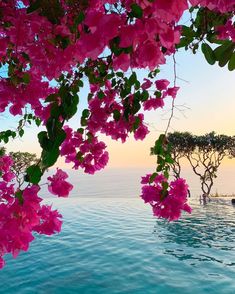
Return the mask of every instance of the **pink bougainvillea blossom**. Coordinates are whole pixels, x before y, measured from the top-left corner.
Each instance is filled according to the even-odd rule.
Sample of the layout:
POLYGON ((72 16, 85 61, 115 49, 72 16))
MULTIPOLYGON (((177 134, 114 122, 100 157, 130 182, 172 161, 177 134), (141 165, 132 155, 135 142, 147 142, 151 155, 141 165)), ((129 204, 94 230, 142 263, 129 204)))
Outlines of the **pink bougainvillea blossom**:
MULTIPOLYGON (((6 253, 10 253, 16 258, 21 251, 27 251, 30 243, 34 240, 33 232, 50 235, 55 233, 60 232, 62 223, 61 218, 62 217, 56 210, 52 210, 51 206, 41 205, 42 198, 38 197, 41 188, 37 185, 28 186, 23 191, 17 190, 17 187, 11 183, 13 176, 6 176, 11 168, 13 161, 10 156, 4 155, 0 158, 0 170, 3 174, 2 179, 0 177, 0 268, 2 268, 5 264, 3 257, 6 253)), ((66 175, 61 174, 61 178, 66 178, 66 175)))
POLYGON ((68 196, 70 192, 73 188, 73 185, 66 181, 64 180, 68 178, 68 174, 60 169, 57 169, 56 174, 51 177, 50 175, 47 179, 51 182, 50 183, 48 187, 49 192, 60 197, 68 197, 68 196))
POLYGON ((188 186, 185 181, 185 180, 180 178, 173 181, 170 184, 169 190, 167 191, 167 195, 163 197, 162 193, 163 189, 162 182, 166 181, 163 175, 157 175, 151 184, 150 179, 151 175, 149 174, 142 178, 142 191, 141 198, 146 202, 144 203, 149 203, 152 207, 154 215, 160 218, 165 218, 171 221, 179 219, 181 215, 182 211, 187 211, 185 212, 191 213, 191 207, 187 203, 188 190, 188 186))

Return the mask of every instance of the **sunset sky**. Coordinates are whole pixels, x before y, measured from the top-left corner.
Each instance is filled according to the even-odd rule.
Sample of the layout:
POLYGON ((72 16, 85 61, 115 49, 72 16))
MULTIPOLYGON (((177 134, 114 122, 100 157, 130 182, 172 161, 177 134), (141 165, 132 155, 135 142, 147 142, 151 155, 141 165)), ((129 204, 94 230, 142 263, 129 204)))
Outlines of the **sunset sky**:
MULTIPOLYGON (((188 131, 194 134, 204 134, 213 131, 219 134, 235 135, 235 117, 234 113, 235 105, 235 85, 234 80, 235 76, 234 72, 229 72, 227 68, 221 68, 217 65, 212 66, 208 64, 200 53, 194 55, 190 52, 182 52, 176 54, 178 83, 176 84, 181 87, 175 102, 176 107, 170 131, 188 131)), ((146 113, 146 121, 151 132, 145 141, 134 141, 131 137, 125 145, 103 137, 101 138, 107 143, 110 156, 109 167, 147 167, 154 166, 155 158, 149 156, 149 150, 160 133, 165 130, 170 113, 170 98, 166 98, 166 104, 164 110, 154 111, 146 113)), ((40 149, 38 145, 36 136, 37 132, 36 128, 29 128, 26 133, 23 139, 10 142, 7 146, 8 151, 16 151, 21 150, 40 154, 40 149)), ((5 114, 1 114, 1 125, 0 129, 3 130, 8 127, 15 128, 17 124, 17 117, 11 118, 5 114)), ((162 69, 159 78, 173 79, 173 62, 171 58, 162 69)), ((72 122, 72 126, 78 128, 79 119, 75 118, 72 122)), ((61 160, 59 165, 64 166, 61 160)), ((83 96, 86 97, 85 91, 83 96)), ((234 163, 230 160, 230 164, 234 163)))

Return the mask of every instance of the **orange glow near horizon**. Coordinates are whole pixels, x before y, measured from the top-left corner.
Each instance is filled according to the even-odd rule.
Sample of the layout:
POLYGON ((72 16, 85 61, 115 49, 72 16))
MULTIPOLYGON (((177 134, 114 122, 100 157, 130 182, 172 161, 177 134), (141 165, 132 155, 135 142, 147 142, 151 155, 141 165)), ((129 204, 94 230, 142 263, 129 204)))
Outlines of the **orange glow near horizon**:
MULTIPOLYGON (((235 94, 234 72, 230 72, 225 68, 221 68, 217 65, 212 66, 208 65, 202 55, 198 54, 192 57, 192 54, 183 52, 176 55, 177 65, 177 84, 180 88, 175 103, 174 115, 169 132, 178 131, 183 132, 188 131, 195 135, 204 134, 214 131, 218 134, 235 135, 235 117, 234 113, 235 105, 235 94)), ((165 100, 166 104, 163 110, 152 111, 145 114, 146 122, 149 127, 150 133, 144 141, 135 141, 132 137, 124 144, 112 140, 103 136, 99 137, 107 144, 110 157, 108 167, 146 167, 155 168, 156 157, 150 155, 150 147, 153 146, 160 133, 164 133, 170 114, 171 100, 167 97, 165 100)), ((37 142, 37 128, 28 128, 23 139, 18 139, 6 145, 8 151, 26 151, 40 155, 41 150, 37 142)), ((172 61, 169 60, 166 66, 163 67, 158 79, 172 76, 172 61)), ((3 118, 2 121, 2 129, 12 128, 8 120, 3 118)), ((223 165, 230 166, 235 166, 235 160, 224 159, 223 165)), ((65 167, 64 161, 60 159, 57 166, 65 167)), ((79 124, 77 119, 76 123, 71 123, 71 127, 77 128, 79 124)), ((18 118, 12 118, 12 123, 18 118)))

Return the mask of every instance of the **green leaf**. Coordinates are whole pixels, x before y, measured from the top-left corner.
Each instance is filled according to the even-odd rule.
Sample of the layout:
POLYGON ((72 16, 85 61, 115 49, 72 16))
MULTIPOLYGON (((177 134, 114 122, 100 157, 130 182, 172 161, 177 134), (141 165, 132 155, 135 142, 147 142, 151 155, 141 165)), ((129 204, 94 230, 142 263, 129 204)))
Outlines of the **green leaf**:
POLYGON ((214 51, 214 53, 217 61, 218 59, 219 63, 219 67, 220 66, 222 67, 226 65, 232 56, 233 52, 235 46, 233 42, 229 41, 225 41, 222 45, 217 47, 214 51))
POLYGON ((116 72, 116 75, 121 78, 125 77, 124 76, 123 72, 116 72))
POLYGON ((21 53, 21 54, 25 60, 29 61, 30 59, 28 54, 24 52, 21 53))
POLYGON ((57 131, 55 142, 55 145, 59 147, 63 142, 66 138, 66 134, 64 130, 63 129, 59 129, 59 131, 57 131))
POLYGON ((167 179, 169 179, 169 171, 167 170, 166 169, 163 173, 164 177, 167 179))
POLYGON ((67 95, 69 91, 68 87, 66 85, 62 85, 59 90, 58 93, 59 95, 62 99, 67 97, 67 95))
POLYGON ((188 38, 193 38, 195 35, 195 33, 191 27, 188 27, 184 25, 182 27, 182 35, 188 38))
POLYGON ((137 130, 139 126, 141 121, 139 117, 135 117, 135 121, 133 125, 133 129, 135 132, 136 128, 137 130))
POLYGON ((41 120, 38 118, 37 119, 36 117, 35 122, 38 127, 41 125, 41 120))
POLYGON ((57 106, 59 105, 55 102, 56 103, 52 103, 50 111, 51 117, 52 118, 58 118, 61 114, 61 110, 60 106, 57 106))
POLYGON ((216 57, 213 50, 211 48, 208 44, 204 43, 201 45, 201 49, 207 61, 210 65, 213 65, 216 61, 216 57))
POLYGON ((83 81, 80 79, 77 81, 77 84, 79 87, 83 87, 84 85, 83 81))
POLYGON ((104 92, 101 90, 97 93, 97 95, 99 99, 103 99, 105 96, 104 92))
POLYGON ((134 100, 133 103, 132 109, 132 113, 135 114, 141 109, 141 105, 138 100, 134 100))
POLYGON ((85 19, 85 15, 81 10, 75 19, 75 21, 74 22, 76 26, 81 23, 83 23, 81 22, 85 19))
POLYGON ((22 137, 24 135, 24 131, 25 130, 21 129, 19 131, 19 136, 22 137))
POLYGON ((84 129, 82 128, 78 128, 77 131, 78 132, 81 134, 83 134, 84 133, 84 129))
POLYGON ((219 61, 219 66, 222 67, 226 65, 228 63, 232 56, 233 52, 233 48, 231 46, 229 49, 228 47, 226 51, 224 51, 224 55, 223 56, 219 61))
POLYGON ((4 148, 0 148, 0 157, 2 157, 5 153, 5 149, 4 148))
POLYGON ((90 111, 88 109, 84 109, 82 113, 82 117, 87 118, 89 117, 90 111))
POLYGON ((141 85, 139 81, 137 80, 136 79, 135 85, 135 89, 138 90, 139 89, 141 85))
POLYGON ((167 190, 169 186, 168 182, 163 181, 162 184, 163 189, 166 191, 167 190))
POLYGON ((50 94, 50 96, 49 94, 45 100, 45 102, 55 102, 57 99, 58 95, 56 94, 50 94))
POLYGON ((30 74, 26 73, 24 73, 22 78, 24 83, 27 84, 29 84, 30 80, 30 74))
POLYGON ((46 131, 40 131, 42 132, 38 133, 38 140, 40 145, 42 149, 47 150, 49 150, 51 147, 51 143, 48 138, 47 133, 46 131))
POLYGON ((42 132, 38 134, 40 145, 41 145, 43 149, 42 154, 42 163, 45 168, 47 168, 54 165, 58 158, 60 153, 59 151, 59 147, 65 139, 66 138, 66 134, 64 130, 60 129, 58 130, 57 128, 56 133, 54 140, 50 140, 47 138, 47 134, 46 132, 42 132))
POLYGON ((120 112, 118 111, 120 110, 115 109, 113 112, 113 117, 115 121, 119 121, 121 116, 120 112))
POLYGON ((41 0, 37 0, 32 3, 31 4, 27 9, 27 14, 31 13, 35 11, 41 7, 40 4, 41 4, 41 0))
POLYGON ((9 140, 9 138, 5 136, 4 138, 3 136, 3 140, 5 144, 7 144, 9 140))
POLYGON ((62 98, 61 109, 61 114, 64 119, 68 120, 74 116, 77 111, 77 107, 79 100, 79 98, 77 94, 72 95, 69 93, 68 92, 66 98, 62 98))
POLYGON ((173 164, 174 162, 175 161, 171 158, 170 154, 167 154, 165 158, 166 163, 168 163, 173 164))
POLYGON ((156 170, 158 171, 156 172, 162 172, 162 166, 158 165, 156 170))
POLYGON ((42 173, 42 172, 38 165, 33 165, 29 167, 28 167, 26 171, 27 178, 30 183, 34 184, 38 184, 41 179, 42 173))
POLYGON ((49 151, 43 150, 42 155, 42 161, 43 165, 47 168, 54 165, 56 162, 58 158, 60 153, 59 152, 59 148, 55 148, 55 147, 49 151))
POLYGON ((142 94, 141 95, 141 101, 145 101, 149 98, 149 94, 147 90, 143 90, 142 94))
POLYGON ((86 125, 87 127, 87 119, 83 117, 81 117, 81 126, 85 127, 86 125))
POLYGON ((158 174, 158 173, 155 172, 150 176, 149 183, 153 183, 153 182, 158 174))
POLYGON ((77 151, 76 158, 76 159, 80 161, 81 162, 84 160, 83 153, 79 151, 78 153, 77 151))
POLYGON ((129 87, 126 83, 125 88, 124 88, 120 91, 120 95, 122 99, 123 98, 127 96, 131 93, 131 87, 129 87))
POLYGON ((82 113, 81 122, 81 126, 87 126, 87 118, 89 117, 90 113, 91 112, 87 109, 84 109, 82 113))
POLYGON ((19 191, 16 191, 15 196, 18 200, 21 205, 23 204, 23 192, 21 190, 17 190, 19 191))
POLYGON ((162 94, 160 91, 155 91, 154 94, 156 98, 161 98, 162 94))
POLYGON ((130 77, 129 80, 130 85, 134 85, 135 84, 137 80, 137 76, 135 72, 133 72, 130 77))
POLYGON ((123 51, 123 50, 119 48, 120 38, 118 37, 115 38, 110 41, 110 47, 111 51, 116 55, 114 56, 119 56, 123 51))
POLYGON ((132 17, 138 18, 142 18, 143 14, 143 11, 141 7, 135 3, 134 2, 131 6, 131 13, 130 13, 132 17))
POLYGON ((163 142, 165 138, 165 135, 163 134, 161 134, 158 139, 158 140, 155 141, 155 144, 153 148, 152 147, 153 154, 157 155, 161 154, 159 155, 163 154, 163 142))

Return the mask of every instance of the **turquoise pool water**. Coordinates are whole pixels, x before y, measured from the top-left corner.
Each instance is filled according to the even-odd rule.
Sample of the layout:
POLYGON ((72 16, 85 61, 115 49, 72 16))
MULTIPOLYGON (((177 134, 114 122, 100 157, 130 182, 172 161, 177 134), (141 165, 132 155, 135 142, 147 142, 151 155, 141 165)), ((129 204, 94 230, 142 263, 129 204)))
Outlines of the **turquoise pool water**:
POLYGON ((151 214, 150 208, 142 203, 139 199, 72 198, 68 199, 58 199, 54 201, 55 206, 64 214, 63 233, 52 237, 39 236, 31 245, 30 252, 22 253, 15 261, 11 256, 7 256, 7 265, 0 273, 0 293, 28 294, 41 293, 58 294, 67 293, 92 294, 100 293, 104 294, 121 293, 146 294, 150 293, 177 294, 191 293, 200 294, 206 293, 221 294, 235 294, 235 207, 227 203, 212 203, 204 207, 198 205, 195 200, 193 204, 194 210, 192 216, 184 215, 182 219, 174 224, 154 219, 151 214))

